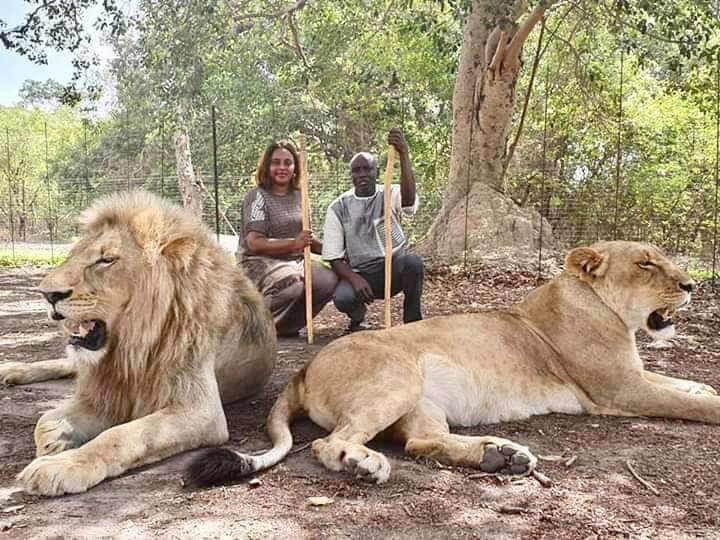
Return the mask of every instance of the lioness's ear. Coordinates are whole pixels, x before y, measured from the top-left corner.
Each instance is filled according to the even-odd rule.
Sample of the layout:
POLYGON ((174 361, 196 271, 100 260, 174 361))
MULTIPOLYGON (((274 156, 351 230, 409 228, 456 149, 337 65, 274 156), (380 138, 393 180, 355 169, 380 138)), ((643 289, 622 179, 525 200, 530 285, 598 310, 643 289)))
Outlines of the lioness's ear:
POLYGON ((582 279, 589 277, 601 277, 605 272, 608 266, 607 257, 594 249, 589 247, 580 247, 572 250, 567 254, 565 261, 565 267, 568 272, 582 279))

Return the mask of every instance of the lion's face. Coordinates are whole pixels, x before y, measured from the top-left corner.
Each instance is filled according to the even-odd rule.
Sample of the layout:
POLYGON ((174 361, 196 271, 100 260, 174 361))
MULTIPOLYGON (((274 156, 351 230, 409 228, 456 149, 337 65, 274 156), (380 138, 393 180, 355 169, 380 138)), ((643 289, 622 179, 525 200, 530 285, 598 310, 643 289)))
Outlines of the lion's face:
POLYGON ((38 287, 50 306, 49 312, 52 319, 63 321, 64 330, 69 336, 69 344, 76 350, 100 351, 107 346, 115 325, 129 299, 137 274, 142 253, 132 236, 127 230, 109 226, 78 241, 73 247, 64 263, 49 273, 38 287))
POLYGON ((695 283, 689 275, 674 264, 656 246, 634 242, 615 241, 599 243, 591 247, 576 248, 569 253, 566 260, 567 270, 589 284, 596 292, 620 317, 632 332, 642 327, 652 338, 671 338, 675 332, 672 316, 677 309, 689 304, 695 283))

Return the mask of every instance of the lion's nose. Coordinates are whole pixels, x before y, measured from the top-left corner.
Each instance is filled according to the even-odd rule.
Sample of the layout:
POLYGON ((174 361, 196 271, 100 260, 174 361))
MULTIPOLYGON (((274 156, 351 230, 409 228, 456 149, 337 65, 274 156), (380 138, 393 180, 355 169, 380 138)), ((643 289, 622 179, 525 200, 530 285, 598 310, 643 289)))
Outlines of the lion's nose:
POLYGON ((691 282, 683 283, 679 283, 679 287, 683 290, 689 293, 694 289, 694 282, 690 281, 691 282))
POLYGON ((65 291, 41 291, 42 294, 49 303, 54 306, 59 301, 69 297, 72 293, 72 290, 67 290, 65 291))

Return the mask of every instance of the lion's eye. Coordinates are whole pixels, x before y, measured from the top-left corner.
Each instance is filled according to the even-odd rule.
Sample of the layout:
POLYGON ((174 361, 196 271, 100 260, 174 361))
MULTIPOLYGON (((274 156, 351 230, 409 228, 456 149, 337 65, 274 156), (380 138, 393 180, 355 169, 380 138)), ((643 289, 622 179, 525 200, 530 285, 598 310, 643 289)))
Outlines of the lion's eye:
POLYGON ((109 266, 113 264, 113 263, 117 261, 118 257, 104 256, 96 260, 96 264, 102 266, 109 266))
POLYGON ((637 266, 643 269, 648 270, 653 268, 657 266, 653 262, 649 261, 646 261, 644 262, 639 262, 638 261, 637 266))

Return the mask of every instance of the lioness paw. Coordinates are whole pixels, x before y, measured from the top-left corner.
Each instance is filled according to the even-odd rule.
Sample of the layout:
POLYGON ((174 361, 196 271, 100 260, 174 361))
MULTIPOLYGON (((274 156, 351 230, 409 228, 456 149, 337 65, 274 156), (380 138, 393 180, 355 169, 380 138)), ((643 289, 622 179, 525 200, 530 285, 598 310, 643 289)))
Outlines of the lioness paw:
POLYGON ((480 463, 479 468, 484 472, 524 476, 530 474, 537 464, 537 459, 527 448, 508 441, 500 446, 493 444, 489 444, 485 445, 482 459, 480 463))
POLYGON ((357 445, 347 450, 342 460, 344 470, 354 475, 359 478, 381 484, 389 479, 391 468, 390 463, 384 455, 359 445, 357 445))
POLYGON ((312 449, 314 456, 327 468, 334 471, 345 471, 359 478, 381 484, 389 479, 391 468, 390 464, 385 456, 362 445, 341 440, 333 440, 319 439, 313 442, 312 449))
POLYGON ((24 384, 29 381, 29 375, 31 371, 30 364, 19 362, 6 362, 0 365, 0 384, 5 385, 15 385, 24 384))
POLYGON ((85 458, 76 448, 57 455, 40 457, 31 462, 18 476, 19 483, 28 494, 55 496, 71 493, 82 493, 107 477, 106 467, 103 463, 85 458))

